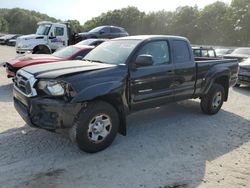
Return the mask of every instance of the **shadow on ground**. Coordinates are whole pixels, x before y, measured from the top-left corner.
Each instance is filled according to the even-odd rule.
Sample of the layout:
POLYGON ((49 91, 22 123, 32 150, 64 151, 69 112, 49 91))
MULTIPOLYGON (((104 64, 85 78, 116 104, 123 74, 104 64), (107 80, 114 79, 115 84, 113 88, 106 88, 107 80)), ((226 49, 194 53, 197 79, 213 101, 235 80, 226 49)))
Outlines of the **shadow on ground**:
POLYGON ((213 160, 239 147, 250 139, 250 130, 249 121, 235 114, 222 110, 217 114, 213 116, 204 115, 200 112, 199 105, 196 101, 190 100, 154 109, 146 110, 132 115, 128 117, 128 134, 126 137, 118 136, 114 143, 107 149, 101 152, 94 154, 89 154, 79 151, 77 147, 64 135, 52 133, 42 130, 30 128, 26 126, 22 128, 9 130, 0 134, 0 175, 1 173, 0 181, 1 185, 19 186, 26 187, 33 187, 37 185, 56 187, 95 187, 197 187, 203 180, 207 161, 213 160))
POLYGON ((250 96, 250 86, 242 86, 240 87, 233 87, 233 90, 238 92, 247 96, 250 96))
POLYGON ((0 98, 0 102, 9 102, 13 101, 13 95, 12 93, 13 85, 11 82, 10 84, 2 85, 0 85, 0 93, 1 97, 0 98))

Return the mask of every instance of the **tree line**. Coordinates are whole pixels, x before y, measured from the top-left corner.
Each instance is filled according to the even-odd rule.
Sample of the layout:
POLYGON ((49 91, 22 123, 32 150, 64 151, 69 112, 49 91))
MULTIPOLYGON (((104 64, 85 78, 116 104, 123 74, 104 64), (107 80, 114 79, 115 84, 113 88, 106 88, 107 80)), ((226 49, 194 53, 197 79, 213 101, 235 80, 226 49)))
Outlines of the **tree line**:
MULTIPOLYGON (((219 1, 206 6, 202 9, 200 9, 196 6, 182 6, 173 11, 159 11, 147 13, 140 11, 135 7, 129 7, 106 12, 97 17, 95 17, 81 25, 79 21, 75 20, 67 20, 70 24, 72 29, 75 32, 81 32, 88 31, 93 28, 102 25, 114 25, 123 27, 128 31, 130 35, 145 34, 164 34, 186 36, 193 44, 214 45, 237 46, 250 46, 250 0, 232 0, 231 4, 229 5, 219 1)), ((22 9, 0 9, 0 31, 3 32, 28 34, 26 33, 34 33, 37 27, 36 23, 43 20, 54 21, 60 21, 46 15, 34 11, 30 11, 22 9)))

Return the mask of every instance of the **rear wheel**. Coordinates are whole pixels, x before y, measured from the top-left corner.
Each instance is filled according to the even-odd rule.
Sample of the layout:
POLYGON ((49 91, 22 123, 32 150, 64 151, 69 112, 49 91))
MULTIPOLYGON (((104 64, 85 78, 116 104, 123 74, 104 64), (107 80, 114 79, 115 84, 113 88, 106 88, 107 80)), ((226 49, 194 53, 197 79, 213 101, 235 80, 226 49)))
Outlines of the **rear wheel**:
POLYGON ((71 139, 73 134, 73 136, 79 148, 84 151, 90 153, 94 153, 102 150, 108 147, 112 143, 116 136, 118 129, 119 125, 119 121, 118 114, 116 110, 113 106, 108 103, 101 101, 96 101, 91 103, 90 103, 87 109, 83 109, 76 120, 74 125, 72 129, 74 133, 71 133, 71 139))
POLYGON ((218 84, 213 84, 209 91, 206 95, 201 98, 201 104, 200 102, 201 110, 204 112, 202 113, 211 114, 215 114, 220 110, 222 105, 223 105, 225 93, 224 88, 222 85, 218 84))

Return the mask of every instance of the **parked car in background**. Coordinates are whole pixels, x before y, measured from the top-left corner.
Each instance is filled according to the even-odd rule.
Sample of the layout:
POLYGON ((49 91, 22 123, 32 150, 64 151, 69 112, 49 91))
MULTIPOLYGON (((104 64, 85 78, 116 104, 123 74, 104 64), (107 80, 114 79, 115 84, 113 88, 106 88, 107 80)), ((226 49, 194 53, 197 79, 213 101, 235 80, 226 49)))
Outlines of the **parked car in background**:
POLYGON ((250 58, 249 58, 245 60, 240 63, 239 64, 239 70, 237 84, 236 82, 235 86, 238 87, 241 85, 246 85, 250 86, 250 58))
POLYGON ((224 54, 223 58, 228 59, 238 59, 239 62, 241 62, 247 59, 248 58, 250 58, 250 48, 244 47, 246 48, 238 48, 234 50, 231 54, 225 55, 224 54))
POLYGON ((223 48, 217 48, 216 50, 215 48, 216 56, 219 57, 223 57, 224 55, 231 54, 234 50, 235 49, 223 48))
POLYGON ((9 40, 15 39, 20 36, 22 35, 16 34, 8 34, 10 35, 5 35, 1 37, 0 38, 0 44, 4 45, 8 44, 9 40))
POLYGON ((6 69, 7 76, 8 78, 13 77, 15 77, 17 71, 22 68, 25 67, 38 64, 48 63, 61 61, 72 60, 80 60, 89 52, 94 48, 94 46, 76 45, 72 45, 74 46, 69 46, 61 49, 57 51, 52 54, 30 54, 18 57, 17 58, 5 63, 4 66, 6 69))
POLYGON ((79 33, 78 36, 83 39, 94 38, 107 38, 111 39, 114 38, 127 36, 129 35, 127 31, 124 28, 115 26, 100 26, 93 29, 88 32, 84 33, 79 33))
POLYGON ((106 41, 110 39, 87 39, 85 40, 84 40, 80 42, 76 43, 79 45, 84 45, 93 46, 97 46, 106 41))
POLYGON ((18 71, 14 83, 14 106, 26 123, 31 126, 54 131, 58 129, 71 129, 71 137, 83 151, 93 153, 103 150, 111 144, 116 136, 117 132, 126 135, 126 116, 131 113, 176 101, 195 98, 201 98, 201 110, 208 115, 216 114, 221 108, 224 102, 228 100, 229 87, 236 83, 238 66, 237 60, 228 60, 208 58, 204 61, 195 61, 189 41, 185 38, 173 36, 157 36, 135 36, 112 39, 98 46, 84 57, 85 61, 68 61, 63 63, 45 64, 26 67, 18 71))
POLYGON ((17 38, 23 35, 17 35, 11 39, 7 41, 7 45, 10 46, 15 46, 16 44, 17 38))
POLYGON ((216 53, 214 49, 215 48, 209 47, 192 47, 193 53, 195 58, 196 57, 211 58, 216 58, 217 56, 216 57, 216 53))

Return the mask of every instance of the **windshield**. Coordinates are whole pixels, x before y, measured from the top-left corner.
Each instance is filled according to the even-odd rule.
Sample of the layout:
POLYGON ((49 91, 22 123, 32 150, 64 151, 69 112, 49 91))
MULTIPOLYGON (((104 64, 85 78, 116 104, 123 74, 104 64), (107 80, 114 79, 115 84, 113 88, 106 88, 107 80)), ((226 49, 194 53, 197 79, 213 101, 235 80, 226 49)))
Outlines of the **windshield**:
POLYGON ((114 64, 118 65, 119 64, 125 64, 126 61, 131 52, 133 51, 136 46, 140 41, 141 40, 116 40, 112 41, 108 41, 103 43, 86 55, 84 59, 92 61, 103 62, 103 63, 114 64))
POLYGON ((37 29, 36 34, 39 35, 48 35, 49 31, 51 27, 51 25, 49 24, 45 25, 39 25, 39 27, 37 29))
POLYGON ((80 48, 78 48, 73 46, 69 46, 65 48, 63 48, 53 53, 52 55, 59 58, 66 59, 70 57, 80 51, 80 48))
POLYGON ((250 48, 239 48, 235 50, 231 53, 234 54, 241 54, 250 55, 250 48))

